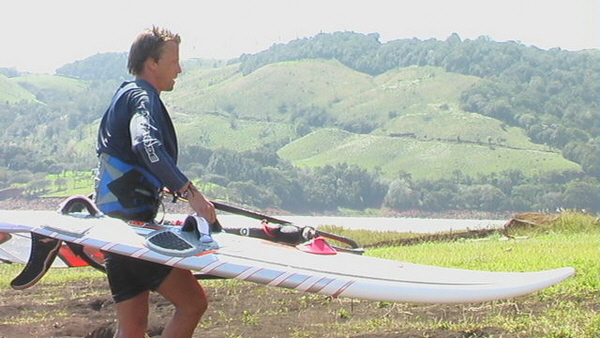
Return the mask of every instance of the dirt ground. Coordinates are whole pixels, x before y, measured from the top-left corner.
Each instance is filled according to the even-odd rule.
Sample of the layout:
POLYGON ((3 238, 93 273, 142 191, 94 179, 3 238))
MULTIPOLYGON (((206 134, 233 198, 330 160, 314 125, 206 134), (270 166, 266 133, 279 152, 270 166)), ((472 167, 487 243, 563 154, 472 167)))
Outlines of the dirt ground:
MULTIPOLYGON (((222 281, 210 281, 205 288, 210 300, 209 309, 196 330, 195 337, 375 337, 487 337, 501 335, 506 332, 499 328, 487 328, 470 331, 457 331, 446 328, 408 329, 401 327, 361 327, 361 322, 379 320, 398 321, 418 317, 434 317, 440 320, 450 321, 465 316, 466 309, 460 305, 421 305, 391 304, 343 299, 331 299, 324 296, 299 293, 294 291, 242 282, 222 281), (336 325, 341 324, 342 330, 352 327, 354 322, 358 327, 347 332, 336 332, 336 325)), ((108 287, 103 276, 90 280, 78 280, 67 285, 49 284, 39 284, 23 291, 7 290, 0 293, 0 318, 8 324, 0 324, 0 338, 48 337, 69 337, 110 338, 114 333, 114 304, 108 292, 108 287)), ((172 306, 154 293, 151 297, 151 313, 148 334, 152 337, 159 337, 165 324, 172 312, 172 306)))
MULTIPOLYGON (((448 323, 473 322, 488 315, 489 305, 426 305, 398 304, 341 299, 332 299, 324 296, 230 280, 202 281, 209 298, 209 308, 197 329, 194 337, 415 337, 510 337, 510 333, 499 327, 487 327, 464 331, 452 329, 448 323), (436 324, 415 328, 414 322, 422 322, 424 317, 436 324)), ((111 299, 105 277, 100 275, 94 278, 77 280, 64 285, 40 283, 28 289, 20 291, 2 288, 0 294, 0 338, 53 337, 75 337, 104 338, 113 337, 115 326, 114 303, 111 299)), ((172 306, 154 293, 151 298, 149 337, 159 337, 173 310, 172 306)), ((508 302, 494 305, 499 312, 522 311, 533 313, 549 305, 540 302, 528 302, 520 303, 508 302)), ((31 209, 32 203, 16 204, 0 203, 0 209, 31 209)), ((55 209, 57 201, 46 201, 35 208, 50 210, 55 209)))

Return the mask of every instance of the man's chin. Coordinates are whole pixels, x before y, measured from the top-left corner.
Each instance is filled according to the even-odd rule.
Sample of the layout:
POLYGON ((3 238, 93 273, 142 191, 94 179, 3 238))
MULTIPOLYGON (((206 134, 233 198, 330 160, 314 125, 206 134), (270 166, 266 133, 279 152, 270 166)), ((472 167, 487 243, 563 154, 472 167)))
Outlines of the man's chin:
POLYGON ((174 80, 171 84, 164 89, 162 90, 165 91, 172 91, 174 88, 175 83, 174 80))

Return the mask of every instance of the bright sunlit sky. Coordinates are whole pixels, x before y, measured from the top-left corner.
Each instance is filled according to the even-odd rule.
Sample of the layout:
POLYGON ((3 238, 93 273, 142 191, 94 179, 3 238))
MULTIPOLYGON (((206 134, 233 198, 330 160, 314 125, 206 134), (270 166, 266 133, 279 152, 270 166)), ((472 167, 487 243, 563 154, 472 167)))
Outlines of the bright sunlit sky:
POLYGON ((556 47, 569 50, 600 49, 600 0, 343 0, 217 0, 207 1, 161 0, 98 0, 94 1, 78 0, 2 0, 0 26, 3 37, 0 53, 0 67, 15 67, 21 71, 53 74, 55 69, 67 63, 105 52, 126 52, 137 33, 153 25, 163 26, 182 36, 181 58, 233 58, 245 53, 255 53, 266 49, 275 43, 285 43, 298 38, 311 37, 321 32, 352 31, 362 33, 379 33, 381 43, 397 39, 411 38, 444 40, 456 31, 462 39, 474 39, 484 34, 495 41, 513 40, 545 49, 556 47))

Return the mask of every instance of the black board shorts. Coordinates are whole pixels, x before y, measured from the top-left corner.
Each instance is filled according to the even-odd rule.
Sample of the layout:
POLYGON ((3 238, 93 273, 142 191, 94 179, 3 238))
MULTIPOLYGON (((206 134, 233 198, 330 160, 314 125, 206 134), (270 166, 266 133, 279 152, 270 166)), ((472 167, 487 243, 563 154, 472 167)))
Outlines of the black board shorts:
POLYGON ((153 291, 157 289, 171 271, 172 267, 131 257, 121 255, 107 252, 104 252, 105 263, 108 280, 113 299, 117 303, 130 299, 146 291, 153 291))

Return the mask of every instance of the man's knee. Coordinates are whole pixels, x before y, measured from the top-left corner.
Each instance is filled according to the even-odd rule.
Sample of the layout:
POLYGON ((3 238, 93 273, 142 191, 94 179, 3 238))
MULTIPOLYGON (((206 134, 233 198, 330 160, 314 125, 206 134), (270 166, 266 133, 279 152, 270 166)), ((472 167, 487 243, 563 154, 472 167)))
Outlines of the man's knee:
POLYGON ((202 292, 201 296, 195 297, 193 301, 191 301, 187 304, 186 305, 186 309, 190 314, 192 316, 198 319, 199 320, 206 311, 208 307, 208 301, 206 297, 203 292, 202 292))

